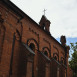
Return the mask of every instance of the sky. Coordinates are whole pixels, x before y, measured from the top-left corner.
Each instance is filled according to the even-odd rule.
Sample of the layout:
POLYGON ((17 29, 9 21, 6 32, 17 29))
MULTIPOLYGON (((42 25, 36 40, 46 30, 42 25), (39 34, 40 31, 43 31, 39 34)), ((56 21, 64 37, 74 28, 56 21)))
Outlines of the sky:
MULTIPOLYGON (((70 46, 69 56, 70 56, 69 60, 71 60, 72 55, 74 51, 71 50, 71 44, 69 43, 74 43, 74 45, 77 41, 77 38, 67 38, 66 41, 66 45, 70 46)), ((56 38, 56 39, 60 44, 60 38, 56 38)))
MULTIPOLYGON (((51 23, 50 28, 51 35, 56 38, 56 40, 60 42, 60 39, 61 35, 65 35, 67 39, 67 45, 71 46, 70 45, 70 43, 74 43, 77 42, 77 0, 9 0, 11 1, 25 13, 37 23, 38 23, 38 25, 41 18, 43 14, 44 16, 44 9, 46 10, 45 12, 45 16, 46 16, 48 20, 50 20, 51 23)), ((69 56, 70 54, 70 57, 73 52, 70 52, 69 56)))
POLYGON ((9 0, 11 1, 16 5, 30 17, 36 22, 39 23, 39 22, 41 18, 44 13, 43 10, 46 9, 45 16, 46 16, 49 21, 50 19, 51 24, 50 27, 50 31, 53 37, 57 38, 61 36, 61 35, 65 35, 68 39, 68 37, 75 38, 77 37, 77 0, 9 0))

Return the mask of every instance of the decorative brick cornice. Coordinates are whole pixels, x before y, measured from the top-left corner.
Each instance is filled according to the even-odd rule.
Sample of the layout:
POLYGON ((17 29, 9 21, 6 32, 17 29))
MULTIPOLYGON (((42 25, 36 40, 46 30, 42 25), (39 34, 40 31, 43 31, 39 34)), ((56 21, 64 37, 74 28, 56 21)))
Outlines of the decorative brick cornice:
POLYGON ((49 41, 44 38, 43 39, 44 41, 49 44, 49 48, 51 52, 51 45, 49 41))
POLYGON ((58 48, 54 45, 53 44, 53 48, 57 50, 57 51, 59 55, 59 51, 58 48))

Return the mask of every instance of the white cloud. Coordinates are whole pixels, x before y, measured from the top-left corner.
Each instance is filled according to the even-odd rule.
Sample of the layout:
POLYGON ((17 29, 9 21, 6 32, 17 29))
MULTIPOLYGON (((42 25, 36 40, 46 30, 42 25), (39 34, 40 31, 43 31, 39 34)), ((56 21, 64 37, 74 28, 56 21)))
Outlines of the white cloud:
POLYGON ((62 35, 66 35, 68 37, 77 37, 77 33, 76 35, 77 31, 77 0, 10 0, 13 2, 20 8, 28 15, 38 23, 40 20, 43 14, 43 10, 44 8, 47 9, 46 13, 46 17, 51 21, 51 25, 50 30, 51 34, 55 37, 60 37, 62 35))

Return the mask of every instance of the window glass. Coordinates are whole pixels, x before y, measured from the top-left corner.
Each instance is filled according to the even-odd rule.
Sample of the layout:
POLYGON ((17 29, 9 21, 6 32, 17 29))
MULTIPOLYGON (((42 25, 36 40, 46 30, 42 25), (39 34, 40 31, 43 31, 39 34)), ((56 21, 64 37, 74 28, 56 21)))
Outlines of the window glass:
POLYGON ((47 51, 46 50, 44 53, 47 57, 48 55, 47 51))
POLYGON ((31 50, 35 51, 35 46, 32 42, 29 47, 31 48, 31 50))

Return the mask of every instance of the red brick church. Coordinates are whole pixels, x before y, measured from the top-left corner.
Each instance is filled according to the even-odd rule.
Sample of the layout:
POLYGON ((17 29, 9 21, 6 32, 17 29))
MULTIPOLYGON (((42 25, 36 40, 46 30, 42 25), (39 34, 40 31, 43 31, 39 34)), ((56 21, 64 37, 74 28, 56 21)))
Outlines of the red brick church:
POLYGON ((66 46, 66 38, 65 36, 61 36, 60 40, 61 44, 51 35, 49 29, 50 31, 50 26, 51 22, 47 19, 45 15, 43 15, 39 23, 40 24, 38 24, 26 14, 22 11, 15 5, 9 0, 0 0, 0 77, 72 77, 72 71, 69 66, 68 64, 69 50, 70 49, 69 46, 66 46))

